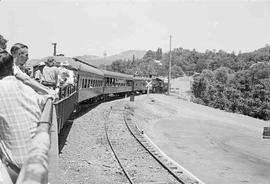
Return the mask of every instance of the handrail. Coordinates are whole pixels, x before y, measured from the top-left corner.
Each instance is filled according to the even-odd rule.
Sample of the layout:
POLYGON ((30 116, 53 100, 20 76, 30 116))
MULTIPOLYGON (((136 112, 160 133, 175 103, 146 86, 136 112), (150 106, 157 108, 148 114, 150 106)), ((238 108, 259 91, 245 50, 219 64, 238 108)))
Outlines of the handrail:
POLYGON ((40 121, 38 125, 36 134, 34 138, 33 137, 33 142, 31 150, 29 152, 29 157, 23 165, 23 166, 20 173, 18 178, 16 184, 24 184, 28 183, 35 184, 44 184, 48 183, 48 154, 50 147, 51 143, 50 136, 50 128, 52 121, 53 107, 53 103, 51 99, 48 99, 47 103, 45 105, 40 121))
POLYGON ((59 92, 59 100, 67 97, 74 92, 75 92, 76 88, 75 85, 69 84, 63 87, 60 87, 59 92))

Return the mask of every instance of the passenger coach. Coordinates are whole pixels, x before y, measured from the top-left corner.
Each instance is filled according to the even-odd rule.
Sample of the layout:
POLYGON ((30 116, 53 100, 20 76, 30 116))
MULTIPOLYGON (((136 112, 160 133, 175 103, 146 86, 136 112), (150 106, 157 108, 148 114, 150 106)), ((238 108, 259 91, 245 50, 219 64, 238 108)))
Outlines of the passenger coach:
POLYGON ((104 87, 103 94, 107 97, 111 95, 121 95, 129 93, 132 91, 133 77, 132 75, 129 75, 115 72, 103 70, 102 71, 104 75, 104 87))

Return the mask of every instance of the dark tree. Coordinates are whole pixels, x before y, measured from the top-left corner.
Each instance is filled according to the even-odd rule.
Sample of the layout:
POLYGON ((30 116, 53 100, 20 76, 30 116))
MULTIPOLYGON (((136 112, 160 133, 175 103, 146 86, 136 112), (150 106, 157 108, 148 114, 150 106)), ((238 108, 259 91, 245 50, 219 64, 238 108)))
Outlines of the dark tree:
POLYGON ((7 40, 6 40, 1 34, 0 37, 0 48, 2 49, 6 49, 6 43, 9 41, 7 40))
POLYGON ((162 58, 162 49, 160 48, 158 48, 156 52, 156 60, 161 60, 162 58))

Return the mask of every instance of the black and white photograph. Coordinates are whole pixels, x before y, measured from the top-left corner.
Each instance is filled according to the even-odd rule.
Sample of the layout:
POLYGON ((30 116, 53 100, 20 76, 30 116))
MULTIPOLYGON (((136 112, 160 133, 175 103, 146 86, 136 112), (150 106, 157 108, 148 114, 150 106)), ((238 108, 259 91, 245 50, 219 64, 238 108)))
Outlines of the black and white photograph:
POLYGON ((270 0, 0 0, 0 184, 270 184, 270 0))

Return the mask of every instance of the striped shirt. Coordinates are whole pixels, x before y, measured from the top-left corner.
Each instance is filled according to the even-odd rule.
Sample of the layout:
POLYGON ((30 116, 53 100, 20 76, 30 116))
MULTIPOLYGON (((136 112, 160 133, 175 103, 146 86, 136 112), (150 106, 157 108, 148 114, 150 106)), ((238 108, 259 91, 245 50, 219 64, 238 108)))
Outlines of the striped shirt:
POLYGON ((32 143, 32 139, 35 134, 37 128, 37 124, 41 116, 42 111, 44 107, 47 97, 43 95, 39 95, 30 87, 24 84, 13 76, 9 76, 0 80, 0 146, 0 151, 1 157, 5 156, 7 160, 20 168, 26 159, 30 148, 32 143))

